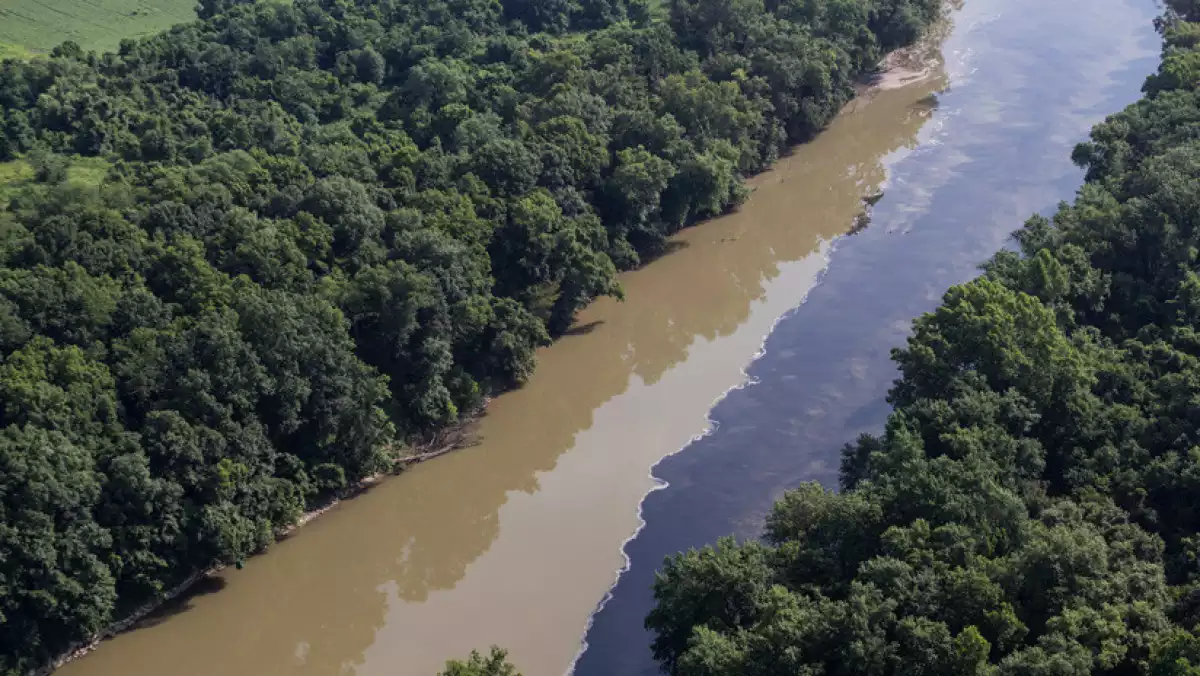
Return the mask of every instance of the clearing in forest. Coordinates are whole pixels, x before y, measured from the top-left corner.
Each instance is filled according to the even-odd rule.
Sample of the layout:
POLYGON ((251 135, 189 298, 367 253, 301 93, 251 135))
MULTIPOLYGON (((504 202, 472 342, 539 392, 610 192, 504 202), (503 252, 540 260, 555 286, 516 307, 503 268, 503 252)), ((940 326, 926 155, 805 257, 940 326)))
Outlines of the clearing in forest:
MULTIPOLYGON (((22 189, 35 184, 37 171, 32 163, 24 158, 0 163, 0 215, 6 210, 11 199, 19 194, 22 189)), ((103 181, 111 165, 106 159, 93 157, 77 157, 61 164, 62 178, 78 189, 94 189, 103 181)))
POLYGON ((86 50, 111 51, 116 49, 121 39, 142 36, 162 30, 175 24, 195 20, 196 0, 0 0, 0 60, 7 58, 26 58, 34 54, 47 52, 64 41, 71 39, 86 50))

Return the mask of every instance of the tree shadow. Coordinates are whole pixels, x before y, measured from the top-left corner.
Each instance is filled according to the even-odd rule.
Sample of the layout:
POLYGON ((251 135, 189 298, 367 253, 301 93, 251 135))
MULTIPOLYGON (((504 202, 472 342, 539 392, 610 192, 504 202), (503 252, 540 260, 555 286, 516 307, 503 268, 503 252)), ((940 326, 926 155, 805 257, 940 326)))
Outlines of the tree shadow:
POLYGON ((865 210, 856 216, 846 234, 850 236, 856 235, 860 233, 870 225, 871 219, 870 214, 868 210, 865 210))
POLYGON ((644 254, 641 258, 639 267, 643 267, 690 246, 689 242, 676 240, 668 240, 660 250, 644 254))
POLYGON ((892 406, 887 400, 887 396, 880 396, 861 406, 846 417, 843 424, 846 429, 857 434, 870 429, 881 430, 892 410, 892 406))
POLYGON ((583 324, 573 326, 562 334, 564 336, 572 336, 585 335, 590 333, 600 326, 604 324, 604 320, 596 320, 583 324))
POLYGON ((165 603, 142 619, 132 625, 128 630, 133 631, 153 627, 166 621, 191 609, 193 600, 199 597, 219 592, 226 587, 228 583, 224 578, 217 575, 208 575, 201 578, 189 587, 187 591, 175 598, 165 603))

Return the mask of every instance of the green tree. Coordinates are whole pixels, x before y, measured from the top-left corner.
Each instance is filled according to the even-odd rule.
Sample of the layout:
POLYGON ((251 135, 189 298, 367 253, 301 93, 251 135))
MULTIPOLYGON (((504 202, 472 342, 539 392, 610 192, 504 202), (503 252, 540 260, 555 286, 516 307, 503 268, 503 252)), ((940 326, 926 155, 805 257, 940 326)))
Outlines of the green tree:
POLYGON ((0 588, 7 590, 0 599, 0 666, 8 673, 24 673, 54 656, 68 642, 82 640, 108 623, 116 600, 113 578, 104 560, 112 539, 89 515, 101 491, 91 452, 70 442, 63 434, 31 426, 7 426, 0 434, 0 544, 0 588))
POLYGON ((437 676, 520 676, 515 667, 507 661, 507 651, 494 646, 490 650, 489 655, 485 657, 474 650, 466 662, 455 660, 447 661, 445 669, 437 676))

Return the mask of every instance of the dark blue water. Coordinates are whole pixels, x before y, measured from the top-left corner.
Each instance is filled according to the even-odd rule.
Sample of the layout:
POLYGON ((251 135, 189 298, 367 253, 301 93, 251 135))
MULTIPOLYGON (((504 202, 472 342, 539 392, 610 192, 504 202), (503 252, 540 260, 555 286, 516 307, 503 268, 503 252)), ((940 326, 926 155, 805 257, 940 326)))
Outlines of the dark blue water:
POLYGON ((836 487, 840 448, 861 433, 880 431, 890 409, 884 396, 896 373, 888 351, 904 342, 912 318, 934 308, 947 288, 977 275, 977 266, 1006 244, 1007 236, 1034 212, 1048 213, 1077 190, 1083 173, 1069 162, 1070 151, 1094 123, 1137 99, 1142 81, 1157 66, 1158 40, 1150 25, 1157 10, 1149 0, 970 0, 954 14, 954 27, 942 49, 951 87, 938 96, 938 109, 917 150, 894 163, 884 198, 875 206, 868 229, 838 241, 824 277, 802 305, 783 318, 765 344, 765 354, 748 369, 752 384, 727 396, 711 412, 716 431, 659 464, 653 474, 671 485, 648 496, 642 508, 646 526, 625 548, 631 563, 586 635, 587 648, 575 668, 578 676, 604 676, 657 673, 642 620, 651 607, 654 571, 669 554, 714 542, 720 535, 758 536, 765 513, 784 490, 808 480, 836 487))

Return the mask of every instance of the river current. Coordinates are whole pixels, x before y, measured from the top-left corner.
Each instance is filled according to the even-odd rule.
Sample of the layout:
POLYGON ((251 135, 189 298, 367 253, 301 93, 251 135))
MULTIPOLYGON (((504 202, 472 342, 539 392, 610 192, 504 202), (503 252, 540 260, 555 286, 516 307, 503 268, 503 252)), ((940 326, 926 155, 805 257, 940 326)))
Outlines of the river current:
POLYGON ((890 409, 885 395, 897 372, 889 357, 890 349, 904 344, 912 318, 935 308, 945 290, 978 274, 978 265, 1007 244, 1007 236, 1035 212, 1049 213, 1080 186, 1083 172, 1068 159, 1075 143, 1085 139, 1090 126, 1137 99, 1143 79, 1156 68, 1159 42, 1151 24, 1158 8, 1142 0, 969 0, 952 16, 953 28, 942 46, 946 87, 936 95, 936 112, 919 133, 917 148, 891 166, 883 197, 872 210, 870 227, 833 245, 828 269, 802 305, 785 316, 765 342, 763 355, 748 368, 749 385, 722 400, 711 413, 714 432, 656 466, 653 474, 670 486, 647 497, 643 509, 646 526, 625 548, 631 564, 586 635, 588 648, 574 671, 579 676, 655 674, 643 619, 652 606, 653 573, 666 555, 716 541, 722 534, 756 537, 773 502, 786 490, 806 480, 836 488, 841 446, 865 432, 879 433, 890 409))

